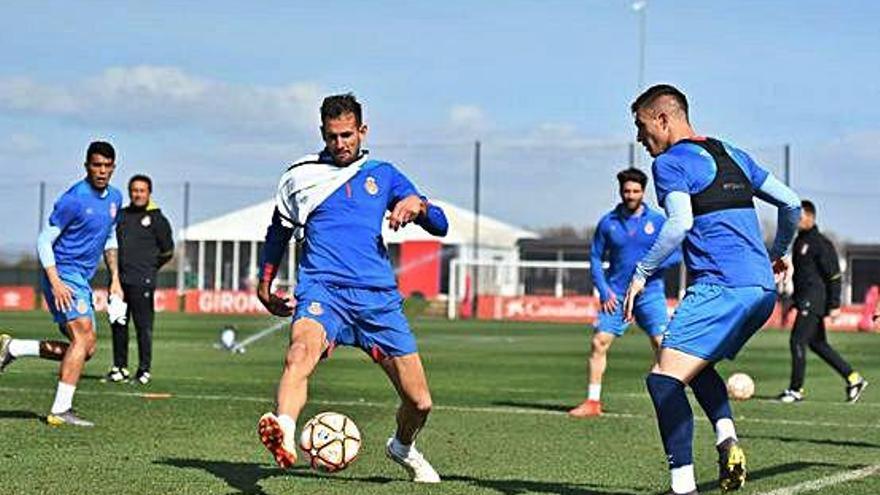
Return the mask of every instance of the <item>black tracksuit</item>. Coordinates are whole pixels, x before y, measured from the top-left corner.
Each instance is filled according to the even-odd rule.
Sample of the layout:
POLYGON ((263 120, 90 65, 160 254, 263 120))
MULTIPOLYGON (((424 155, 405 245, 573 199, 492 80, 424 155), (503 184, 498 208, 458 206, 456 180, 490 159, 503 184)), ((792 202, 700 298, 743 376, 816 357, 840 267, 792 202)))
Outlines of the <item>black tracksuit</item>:
POLYGON ((832 309, 840 308, 841 276, 837 254, 833 244, 814 227, 809 230, 800 232, 795 241, 792 254, 794 269, 793 281, 794 287, 793 301, 798 311, 790 339, 792 366, 790 390, 799 390, 803 387, 806 362, 805 352, 807 346, 817 354, 845 378, 852 372, 852 367, 827 343, 824 319, 832 309))
MULTIPOLYGON (((139 361, 138 372, 150 371, 152 355, 152 331, 154 316, 154 294, 158 269, 172 258, 174 247, 170 224, 162 214, 160 209, 151 202, 146 208, 140 208, 130 205, 122 209, 116 232, 119 248, 119 272, 125 301, 128 306, 128 317, 134 320, 138 339, 139 361)), ((112 325, 114 366, 127 368, 128 356, 128 325, 112 325)))

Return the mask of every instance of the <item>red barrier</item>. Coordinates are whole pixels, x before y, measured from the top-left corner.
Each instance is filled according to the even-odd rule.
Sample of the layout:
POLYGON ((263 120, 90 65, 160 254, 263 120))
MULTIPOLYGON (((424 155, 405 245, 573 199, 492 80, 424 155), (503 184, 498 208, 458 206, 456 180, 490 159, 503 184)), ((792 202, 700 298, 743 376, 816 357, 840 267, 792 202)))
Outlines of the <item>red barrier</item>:
MULTIPOLYGON (((550 322, 594 324, 600 308, 599 299, 589 296, 575 296, 559 298, 548 296, 516 296, 512 297, 496 296, 478 296, 477 315, 478 319, 496 320, 550 322)), ((828 330, 843 331, 856 331, 862 316, 862 305, 852 305, 841 308, 841 314, 836 320, 826 320, 828 330)), ((782 326, 782 314, 781 305, 777 305, 766 326, 778 328, 782 326)), ((677 304, 677 300, 671 299, 667 301, 671 313, 677 304)))
MULTIPOLYGON (((166 312, 179 312, 178 293, 177 289, 156 289, 154 292, 154 308, 157 313, 166 312)), ((96 311, 103 312, 107 310, 108 297, 109 291, 105 288, 93 289, 93 303, 96 311)))
POLYGON ((184 311, 188 313, 210 313, 233 314, 269 314, 256 296, 255 292, 249 291, 242 291, 222 290, 218 291, 200 290, 188 290, 185 294, 184 311))
POLYGON ((582 296, 558 298, 547 296, 528 296, 512 297, 490 296, 478 296, 477 317, 483 319, 518 321, 534 321, 584 323, 592 323, 598 315, 599 303, 596 297, 582 296))
POLYGON ((427 299, 434 299, 439 293, 441 245, 440 241, 405 241, 400 246, 400 262, 397 270, 399 290, 405 298, 415 293, 419 293, 427 299))
POLYGON ((35 304, 36 300, 34 288, 30 286, 6 286, 0 288, 0 311, 26 311, 35 309, 35 304))

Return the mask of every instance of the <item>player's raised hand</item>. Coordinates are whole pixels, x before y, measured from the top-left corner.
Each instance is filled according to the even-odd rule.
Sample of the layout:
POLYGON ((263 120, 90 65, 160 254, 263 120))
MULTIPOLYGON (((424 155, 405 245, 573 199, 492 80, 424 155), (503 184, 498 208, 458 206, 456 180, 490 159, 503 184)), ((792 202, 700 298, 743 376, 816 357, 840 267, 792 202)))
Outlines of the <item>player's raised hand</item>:
POLYGON ((411 195, 397 202, 388 218, 390 228, 395 231, 413 221, 420 215, 425 213, 426 209, 426 205, 418 195, 411 195))
POLYGON ((293 310, 290 304, 290 299, 286 297, 280 297, 274 293, 270 292, 268 283, 261 281, 260 282, 257 289, 257 296, 260 301, 269 312, 275 316, 286 317, 291 315, 293 310))
POLYGON ((617 296, 614 292, 609 292, 609 296, 606 300, 602 302, 601 307, 602 311, 606 313, 610 314, 615 312, 619 304, 617 296))
POLYGON ((642 292, 646 284, 646 280, 638 276, 634 276, 630 283, 629 287, 628 287, 624 302, 624 319, 628 322, 632 322, 634 318, 633 317, 634 302, 636 297, 642 292))

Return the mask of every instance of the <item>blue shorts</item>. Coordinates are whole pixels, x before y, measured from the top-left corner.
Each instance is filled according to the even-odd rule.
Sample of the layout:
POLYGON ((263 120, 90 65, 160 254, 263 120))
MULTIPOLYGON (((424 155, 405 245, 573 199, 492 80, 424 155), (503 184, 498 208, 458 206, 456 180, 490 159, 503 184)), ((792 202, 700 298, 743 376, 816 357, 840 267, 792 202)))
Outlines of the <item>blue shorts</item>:
MULTIPOLYGON (((650 290, 641 294, 636 298, 633 311, 636 324, 652 337, 661 335, 665 330, 669 321, 665 296, 664 292, 657 290, 650 290)), ((618 300, 617 309, 612 313, 600 311, 596 327, 599 332, 609 333, 619 337, 623 335, 630 324, 624 320, 623 309, 623 300, 618 300)))
POLYGON ((766 323, 774 308, 776 300, 776 293, 761 287, 726 287, 714 284, 695 284, 687 289, 686 295, 676 310, 668 326, 662 342, 662 347, 673 349, 713 362, 726 358, 733 359, 750 337, 766 323))
POLYGON ((418 352, 416 342, 403 311, 403 301, 398 291, 394 289, 370 289, 343 287, 312 281, 305 281, 297 286, 295 297, 297 301, 293 321, 303 318, 313 319, 321 324, 324 328, 329 346, 328 353, 337 345, 353 346, 358 347, 366 352, 377 362, 388 357, 396 357, 418 352))
POLYGON ((60 310, 56 308, 55 301, 48 278, 44 271, 41 280, 41 285, 43 293, 48 309, 53 316, 53 320, 61 326, 70 321, 80 318, 91 318, 93 325, 93 329, 96 329, 94 319, 94 307, 91 287, 88 281, 82 275, 66 273, 59 271, 59 278, 73 291, 73 301, 72 308, 68 311, 60 310))

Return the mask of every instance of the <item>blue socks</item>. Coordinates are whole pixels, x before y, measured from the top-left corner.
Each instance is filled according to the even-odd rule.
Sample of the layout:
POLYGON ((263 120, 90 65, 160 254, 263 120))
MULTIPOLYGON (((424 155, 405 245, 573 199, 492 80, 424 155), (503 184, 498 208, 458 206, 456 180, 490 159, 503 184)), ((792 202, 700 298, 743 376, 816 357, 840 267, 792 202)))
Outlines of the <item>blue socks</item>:
POLYGON ((697 375, 691 380, 690 385, 698 402, 706 414, 711 423, 714 427, 719 420, 725 418, 733 418, 725 383, 712 365, 706 367, 697 375))
POLYGON ((646 378, 647 387, 656 411, 658 425, 670 468, 676 468, 693 464, 692 444, 694 428, 692 411, 684 390, 685 385, 681 381, 666 375, 651 373, 646 378))

